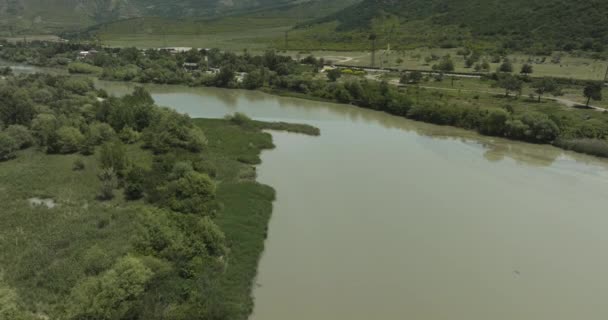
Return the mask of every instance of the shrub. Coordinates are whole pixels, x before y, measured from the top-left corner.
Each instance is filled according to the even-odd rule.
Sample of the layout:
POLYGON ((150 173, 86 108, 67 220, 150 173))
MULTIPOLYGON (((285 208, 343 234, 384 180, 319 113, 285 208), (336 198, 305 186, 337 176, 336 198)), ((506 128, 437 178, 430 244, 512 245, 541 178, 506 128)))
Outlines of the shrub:
POLYGON ((74 171, 80 171, 85 169, 85 164, 83 160, 81 159, 76 159, 73 164, 73 167, 72 167, 74 171))
POLYGON ((142 198, 144 194, 144 187, 146 172, 143 168, 136 166, 129 170, 125 178, 125 185, 124 194, 126 199, 131 200, 137 200, 142 198))
POLYGON ((117 177, 116 173, 113 168, 108 168, 102 170, 98 177, 101 183, 100 191, 98 197, 99 200, 105 201, 110 200, 114 198, 114 189, 116 189, 118 184, 117 177))
POLYGON ((70 63, 68 66, 68 70, 70 73, 77 74, 98 74, 102 73, 103 69, 99 67, 85 63, 77 62, 73 62, 75 63, 70 63))
POLYGON ((54 143, 53 142, 50 151, 52 152, 65 153, 72 153, 78 151, 85 139, 83 134, 77 129, 73 127, 67 126, 63 126, 57 130, 54 143))
POLYGON ((5 131, 5 133, 12 137, 15 141, 20 149, 26 148, 32 146, 34 143, 34 139, 31 133, 27 127, 20 125, 13 125, 8 127, 5 131))
POLYGON ((202 214, 209 214, 209 205, 211 201, 215 199, 215 185, 208 175, 196 172, 192 170, 186 173, 181 177, 171 181, 165 185, 159 187, 157 191, 165 197, 161 202, 161 205, 165 206, 176 212, 202 214))
POLYGON ((87 140, 96 145, 100 144, 104 142, 112 140, 116 135, 115 131, 109 124, 100 122, 95 122, 89 126, 89 132, 88 130, 87 140))
POLYGON ((121 141, 127 144, 132 144, 137 142, 140 138, 141 134, 130 127, 128 126, 127 126, 123 128, 119 134, 119 139, 120 137, 121 141))
POLYGON ((252 119, 245 114, 243 113, 237 112, 232 115, 227 115, 227 120, 228 120, 233 123, 240 126, 244 126, 248 125, 252 123, 252 119))
POLYGON ((76 284, 72 291, 67 304, 67 308, 68 319, 125 319, 133 306, 137 304, 140 297, 145 291, 146 286, 154 274, 151 270, 144 265, 139 259, 131 256, 126 256, 117 261, 112 268, 97 276, 88 277, 76 284))
POLYGON ((592 139, 573 139, 567 140, 559 139, 554 142, 554 145, 564 149, 597 156, 604 157, 608 157, 608 140, 592 139))
POLYGON ((102 145, 100 151, 99 156, 100 164, 103 169, 113 169, 118 176, 122 177, 130 165, 130 161, 127 155, 125 147, 120 141, 114 141, 112 142, 108 142, 102 145))
POLYGON ((17 151, 19 147, 18 143, 11 136, 4 132, 0 132, 0 161, 3 161, 11 159, 15 157, 15 151, 17 151))
POLYGON ((174 111, 166 109, 160 110, 150 126, 144 130, 142 137, 145 147, 152 149, 155 153, 160 154, 169 152, 173 148, 181 148, 193 152, 197 152, 201 151, 207 142, 205 135, 200 128, 194 126, 191 120, 188 116, 179 114, 174 111))
POLYGON ((507 122, 506 131, 508 137, 533 142, 550 142, 556 139, 560 132, 559 128, 547 115, 537 112, 526 112, 507 122))
POLYGON ((500 109, 493 109, 488 112, 483 121, 480 130, 481 133, 489 135, 500 136, 504 136, 506 129, 506 123, 509 118, 509 115, 507 111, 500 109))

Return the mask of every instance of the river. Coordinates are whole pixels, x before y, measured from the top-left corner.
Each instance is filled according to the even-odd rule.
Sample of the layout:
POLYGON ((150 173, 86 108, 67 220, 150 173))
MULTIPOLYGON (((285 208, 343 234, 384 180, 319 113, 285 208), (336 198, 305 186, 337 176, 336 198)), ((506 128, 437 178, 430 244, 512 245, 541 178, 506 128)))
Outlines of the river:
MULTIPOLYGON (((409 319, 432 320, 604 320, 608 314, 608 209, 608 161, 563 151, 549 146, 535 145, 482 136, 463 130, 420 123, 356 107, 279 97, 248 91, 168 86, 147 86, 157 103, 197 117, 219 117, 238 111, 260 120, 278 120, 312 124, 322 129, 320 137, 273 132, 276 149, 263 152, 258 180, 277 189, 277 198, 254 292, 255 308, 252 320, 394 320, 409 319)), ((115 94, 124 94, 132 89, 132 84, 99 82, 100 86, 115 94)))
MULTIPOLYGON (((276 150, 264 151, 259 169, 259 180, 276 188, 277 196, 265 252, 259 266, 253 320, 346 320, 393 319, 540 320, 605 319, 608 311, 608 254, 605 249, 608 239, 608 162, 550 147, 481 136, 464 130, 420 123, 356 107, 272 96, 257 92, 203 88, 148 86, 157 103, 197 117, 219 117, 238 111, 257 119, 307 123, 321 128, 321 137, 273 132, 276 150)), ((133 85, 102 82, 101 86, 116 94, 128 92, 133 85)))

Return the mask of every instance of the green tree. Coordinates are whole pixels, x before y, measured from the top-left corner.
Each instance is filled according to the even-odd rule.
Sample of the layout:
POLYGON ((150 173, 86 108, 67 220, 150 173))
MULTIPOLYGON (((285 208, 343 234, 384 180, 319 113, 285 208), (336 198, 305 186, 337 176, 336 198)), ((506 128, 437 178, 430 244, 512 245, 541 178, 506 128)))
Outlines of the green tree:
POLYGON ((533 73, 533 66, 529 64, 525 63, 527 64, 522 65, 520 73, 525 75, 527 76, 533 73))
POLYGON ((106 143, 102 145, 100 150, 99 157, 101 168, 106 169, 112 168, 116 172, 118 176, 122 177, 130 165, 130 161, 127 155, 126 149, 123 143, 118 140, 114 140, 114 141, 106 143))
POLYGON ((114 198, 114 190, 117 188, 118 184, 116 172, 113 168, 109 167, 111 168, 106 168, 101 171, 98 176, 101 184, 98 199, 104 201, 110 200, 114 198))
POLYGON ((207 142, 205 135, 199 128, 194 126, 190 118, 186 115, 182 115, 172 110, 164 109, 160 109, 149 127, 145 129, 142 135, 142 139, 144 142, 144 146, 151 149, 158 154, 169 152, 173 148, 180 148, 195 152, 200 152, 207 142))
POLYGON ((499 67, 498 71, 501 72, 505 73, 509 73, 513 72, 513 66, 510 60, 509 59, 505 59, 501 65, 499 67))
POLYGON ((3 161, 11 159, 15 157, 15 152, 20 148, 16 140, 6 133, 0 131, 0 161, 3 161))
POLYGON ((136 200, 141 199, 144 195, 144 189, 145 179, 147 172, 142 168, 138 166, 133 166, 126 175, 125 180, 125 188, 124 190, 125 198, 129 200, 136 200))
POLYGON ((165 197, 161 204, 175 211, 183 213, 208 214, 208 204, 215 199, 215 185, 211 179, 206 175, 189 169, 187 172, 164 185, 159 187, 158 192, 165 197))
POLYGON ((96 122, 91 124, 88 128, 87 139, 91 139, 91 143, 92 142, 97 145, 112 139, 116 136, 116 132, 114 130, 109 124, 101 122, 96 122))
POLYGON ((51 152, 66 153, 72 153, 78 151, 85 139, 84 135, 76 128, 69 126, 63 126, 58 129, 56 133, 56 138, 52 146, 51 152))
POLYGON ((0 273, 0 320, 34 320, 34 317, 27 314, 22 309, 19 304, 19 298, 17 292, 11 287, 7 284, 2 273, 0 273))
POLYGON ((589 107, 591 99, 595 101, 601 101, 602 99, 602 83, 600 82, 591 82, 586 85, 584 89, 584 95, 587 99, 586 106, 589 107))
POLYGON ((137 142, 140 138, 140 133, 132 129, 131 127, 127 126, 122 129, 119 134, 119 137, 122 142, 128 144, 133 144, 137 142))
POLYGON ((443 72, 451 72, 455 70, 455 68, 454 63, 449 55, 446 55, 441 59, 439 63, 432 66, 432 69, 435 70, 443 72))
POLYGON ((18 124, 23 125, 29 125, 36 112, 35 111, 34 105, 29 96, 29 93, 24 90, 21 90, 13 86, 8 85, 0 87, 0 121, 6 125, 18 124))
POLYGON ((59 125, 59 122, 55 116, 51 114, 45 113, 41 113, 36 116, 32 121, 31 125, 31 129, 37 142, 40 146, 49 146, 53 139, 56 131, 59 125))
POLYGON ((83 319, 110 320, 124 319, 131 309, 137 305, 139 299, 145 291, 146 286, 153 276, 153 272, 142 263, 139 259, 132 256, 126 256, 117 261, 115 265, 109 270, 100 275, 86 278, 79 283, 73 288, 69 299, 67 303, 67 315, 68 319, 78 320, 83 319))
POLYGON ((423 78, 423 76, 421 72, 419 71, 412 71, 409 76, 410 81, 413 83, 419 83, 423 78))
POLYGON ((559 93, 560 89, 557 83, 554 79, 548 78, 543 78, 538 80, 537 80, 532 83, 532 87, 535 89, 535 93, 539 94, 538 95, 538 102, 540 102, 542 97, 545 93, 559 93))
POLYGON ((327 70, 326 75, 330 82, 336 82, 342 75, 342 73, 340 69, 338 68, 327 70))
POLYGON ((250 72, 244 77, 243 82, 243 87, 250 90, 257 89, 263 86, 264 86, 264 78, 262 72, 258 70, 255 70, 250 72))
POLYGON ((521 92, 521 91, 523 87, 523 81, 512 75, 508 74, 501 74, 497 83, 498 87, 505 89, 505 96, 509 96, 510 92, 521 92))
POLYGON ((34 139, 31 133, 27 127, 20 125, 10 125, 5 131, 5 133, 12 137, 15 141, 20 149, 26 148, 32 146, 34 143, 34 139))
POLYGON ((491 109, 488 113, 483 120, 480 131, 485 134, 489 135, 500 136, 504 136, 506 129, 506 123, 509 118, 509 114, 507 111, 500 109, 491 109))
POLYGON ((233 69, 230 67, 227 66, 220 68, 220 72, 216 75, 214 81, 216 86, 221 87, 230 87, 234 83, 235 73, 233 69))

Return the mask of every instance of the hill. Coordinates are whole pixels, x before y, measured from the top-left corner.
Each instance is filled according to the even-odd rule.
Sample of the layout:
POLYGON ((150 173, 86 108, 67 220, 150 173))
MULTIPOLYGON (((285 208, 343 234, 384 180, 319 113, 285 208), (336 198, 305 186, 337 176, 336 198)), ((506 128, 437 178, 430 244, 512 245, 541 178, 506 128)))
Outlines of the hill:
POLYGON ((71 37, 82 39, 97 39, 106 44, 117 46, 132 46, 147 47, 170 46, 203 47, 216 47, 229 50, 254 49, 263 49, 276 42, 277 47, 284 48, 284 32, 290 30, 296 25, 312 19, 318 19, 343 9, 354 3, 358 0, 311 0, 306 2, 287 3, 244 10, 235 10, 217 17, 188 17, 176 19, 159 16, 155 17, 138 17, 94 25, 71 37))
POLYGON ((18 33, 33 33, 38 32, 47 33, 79 28, 129 18, 149 16, 155 16, 168 18, 201 17, 206 17, 285 4, 303 2, 295 0, 147 0, 0 0, 0 35, 12 35, 18 33))
POLYGON ((551 0, 513 0, 509 1, 493 0, 365 0, 329 16, 301 24, 298 30, 302 39, 314 39, 318 42, 328 42, 343 41, 357 44, 366 40, 370 33, 378 33, 378 36, 399 45, 460 46, 468 42, 491 44, 501 43, 506 47, 520 50, 531 49, 537 50, 572 49, 580 48, 590 50, 603 51, 603 45, 608 39, 608 2, 603 0, 577 1, 551 0), (319 37, 319 30, 324 30, 325 37, 319 37))

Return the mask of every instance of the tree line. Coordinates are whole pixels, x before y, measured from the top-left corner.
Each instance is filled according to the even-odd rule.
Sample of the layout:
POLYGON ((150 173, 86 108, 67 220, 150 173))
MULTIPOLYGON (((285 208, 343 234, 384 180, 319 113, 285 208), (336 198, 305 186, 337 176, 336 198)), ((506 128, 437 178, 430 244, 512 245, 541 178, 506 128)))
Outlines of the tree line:
MULTIPOLYGON (((480 133, 539 143, 551 143, 559 139, 605 139, 608 134, 608 118, 589 119, 582 115, 563 119, 550 109, 526 110, 498 110, 493 106, 470 107, 451 104, 433 99, 419 100, 413 103, 412 93, 383 82, 371 81, 354 76, 342 77, 343 73, 340 69, 327 70, 324 77, 319 74, 325 64, 323 60, 310 56, 299 60, 270 51, 260 55, 253 55, 247 52, 240 54, 213 49, 209 50, 192 50, 177 53, 166 50, 139 50, 135 48, 98 48, 99 53, 79 60, 77 68, 72 62, 72 73, 99 67, 99 76, 104 79, 144 83, 183 84, 194 86, 211 86, 231 88, 261 89, 273 92, 287 92, 384 111, 395 115, 438 124, 451 125, 478 131, 480 133), (503 120, 499 121, 495 116, 507 112, 503 120), (498 125, 505 128, 487 130, 491 126, 498 125), (190 70, 184 66, 188 63, 196 67, 190 70), (588 132, 587 127, 597 128, 588 132)), ((488 74, 487 78, 505 90, 505 95, 520 94, 524 83, 529 82, 540 99, 545 94, 559 94, 561 90, 556 80, 549 78, 532 80, 528 75, 534 72, 532 65, 524 65, 519 75, 512 74, 513 68, 511 62, 505 59, 496 73, 488 74)), ((55 45, 55 52, 49 48, 30 45, 28 50, 18 46, 0 51, 4 55, 10 56, 10 52, 26 52, 32 62, 53 61, 67 57, 77 60, 77 52, 71 47, 64 45, 55 45)), ((601 84, 592 81, 585 88, 584 92, 589 101, 601 99, 601 84)), ((453 70, 453 61, 447 56, 440 59, 434 68, 439 72, 453 70)), ((420 82, 421 73, 409 73, 402 82, 420 82)), ((472 50, 461 54, 468 57, 476 55, 472 50)))

